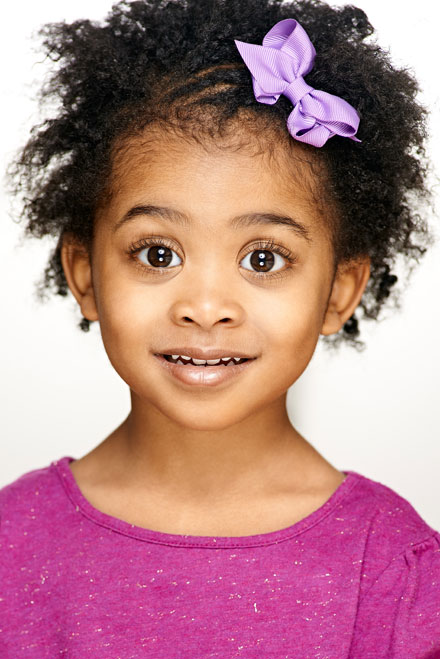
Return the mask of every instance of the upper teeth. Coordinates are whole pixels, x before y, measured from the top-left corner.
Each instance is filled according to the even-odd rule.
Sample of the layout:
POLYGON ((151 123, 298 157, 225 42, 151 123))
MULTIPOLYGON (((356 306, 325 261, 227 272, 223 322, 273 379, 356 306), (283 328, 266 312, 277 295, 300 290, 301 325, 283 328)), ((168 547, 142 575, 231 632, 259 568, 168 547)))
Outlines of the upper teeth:
POLYGON ((207 360, 192 358, 188 356, 184 355, 172 355, 172 358, 176 360, 180 358, 183 359, 192 360, 195 364, 199 365, 204 364, 213 365, 218 364, 222 361, 229 361, 232 359, 237 362, 242 358, 238 357, 226 357, 215 359, 207 360))

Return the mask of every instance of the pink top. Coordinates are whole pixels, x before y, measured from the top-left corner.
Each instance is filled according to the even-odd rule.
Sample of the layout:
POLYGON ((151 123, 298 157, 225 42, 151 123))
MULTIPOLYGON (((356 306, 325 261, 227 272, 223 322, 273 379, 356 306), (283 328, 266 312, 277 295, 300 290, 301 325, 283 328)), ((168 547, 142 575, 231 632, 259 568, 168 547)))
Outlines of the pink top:
POLYGON ((4 659, 57 657, 105 659, 231 657, 293 659, 440 659, 440 534, 428 526, 406 500, 384 485, 351 471, 326 503, 304 519, 287 528, 263 534, 237 537, 214 537, 168 534, 135 526, 97 510, 84 498, 69 467, 70 457, 64 457, 45 468, 32 471, 0 490, 0 656, 4 659))

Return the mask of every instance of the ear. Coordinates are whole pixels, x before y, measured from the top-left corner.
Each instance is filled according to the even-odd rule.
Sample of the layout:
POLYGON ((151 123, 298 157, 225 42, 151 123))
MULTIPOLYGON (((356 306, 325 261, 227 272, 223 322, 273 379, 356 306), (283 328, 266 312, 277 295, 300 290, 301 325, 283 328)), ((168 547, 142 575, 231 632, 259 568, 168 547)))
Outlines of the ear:
POLYGON ((61 260, 65 276, 70 290, 76 299, 80 307, 83 317, 91 321, 98 320, 98 315, 93 286, 90 258, 87 248, 70 234, 67 234, 63 237, 61 251, 61 260))
POLYGON ((337 333, 348 319, 352 316, 362 297, 370 275, 370 260, 368 256, 351 261, 345 262, 339 265, 336 273, 322 327, 321 334, 326 335, 337 333))

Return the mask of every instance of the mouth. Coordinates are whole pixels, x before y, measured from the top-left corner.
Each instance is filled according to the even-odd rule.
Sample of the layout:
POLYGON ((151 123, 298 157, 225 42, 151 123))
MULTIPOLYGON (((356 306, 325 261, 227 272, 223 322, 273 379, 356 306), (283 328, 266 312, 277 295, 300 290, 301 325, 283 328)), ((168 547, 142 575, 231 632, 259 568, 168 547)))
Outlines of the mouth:
POLYGON ((223 357, 216 359, 205 360, 192 358, 187 356, 163 354, 156 355, 158 356, 162 356, 167 362, 184 365, 191 365, 201 367, 226 366, 232 366, 249 361, 249 358, 230 357, 223 357))
POLYGON ((248 370, 257 358, 229 357, 205 360, 193 358, 188 356, 163 354, 154 353, 154 356, 169 377, 191 387, 210 387, 223 384, 235 379, 241 374, 248 370))

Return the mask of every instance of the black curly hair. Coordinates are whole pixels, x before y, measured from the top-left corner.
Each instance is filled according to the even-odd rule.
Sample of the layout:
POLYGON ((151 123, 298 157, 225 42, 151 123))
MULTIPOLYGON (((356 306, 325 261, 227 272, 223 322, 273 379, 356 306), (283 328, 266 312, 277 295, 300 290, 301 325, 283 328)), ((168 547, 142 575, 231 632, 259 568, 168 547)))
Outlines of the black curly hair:
MULTIPOLYGON (((305 80, 314 87, 341 96, 358 110, 361 120, 358 133, 361 143, 335 136, 321 148, 302 145, 325 173, 326 190, 339 214, 333 243, 337 263, 367 254, 371 260, 371 277, 357 313, 368 319, 376 318, 392 291, 397 278, 392 272, 399 254, 404 259, 409 272, 431 240, 425 219, 419 214, 418 205, 429 197, 424 143, 426 136, 426 111, 416 99, 418 85, 410 71, 393 67, 388 54, 369 38, 374 31, 364 11, 351 5, 333 8, 320 0, 136 0, 116 3, 102 24, 85 20, 48 24, 39 31, 48 56, 54 63, 55 71, 41 90, 41 100, 58 101, 58 115, 33 128, 30 139, 14 161, 10 173, 13 191, 23 198, 22 217, 26 219, 26 233, 38 237, 49 235, 59 238, 39 285, 40 296, 51 289, 60 295, 67 296, 68 288, 59 256, 63 237, 71 233, 90 249, 93 238, 94 216, 109 188, 114 158, 125 137, 137 135, 151 122, 174 120, 175 127, 194 124, 194 117, 206 117, 204 132, 214 138, 228 121, 244 111, 286 137, 286 120, 293 107, 285 96, 269 107, 256 101, 249 72, 238 51, 233 39, 259 44, 268 30, 282 18, 295 18, 304 27, 317 51, 314 67, 305 80)), ((358 317, 353 315, 333 340, 359 345, 358 317)), ((83 318, 79 326, 87 331, 90 322, 83 318)))

